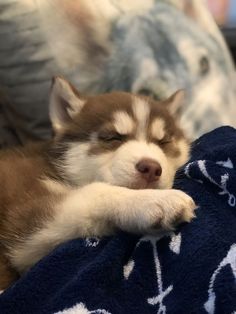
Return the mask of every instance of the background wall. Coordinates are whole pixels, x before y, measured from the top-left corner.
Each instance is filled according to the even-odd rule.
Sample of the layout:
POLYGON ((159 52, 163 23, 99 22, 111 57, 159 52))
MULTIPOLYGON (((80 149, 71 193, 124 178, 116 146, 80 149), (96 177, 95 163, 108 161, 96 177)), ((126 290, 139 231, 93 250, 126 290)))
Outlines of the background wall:
POLYGON ((236 1, 234 0, 208 0, 208 5, 216 21, 221 28, 223 33, 230 48, 235 61, 236 61, 236 1))

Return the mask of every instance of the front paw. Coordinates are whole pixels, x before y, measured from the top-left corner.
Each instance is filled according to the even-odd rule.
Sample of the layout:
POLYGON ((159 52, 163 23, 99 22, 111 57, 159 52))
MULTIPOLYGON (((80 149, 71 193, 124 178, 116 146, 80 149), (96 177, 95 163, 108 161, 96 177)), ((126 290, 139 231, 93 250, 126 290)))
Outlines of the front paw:
POLYGON ((182 191, 172 189, 170 190, 149 190, 137 191, 137 195, 135 200, 133 200, 134 214, 132 223, 134 223, 132 227, 134 232, 148 233, 153 234, 161 234, 169 231, 174 230, 177 225, 183 222, 190 222, 195 216, 194 211, 196 206, 192 198, 182 191))
POLYGON ((191 197, 185 193, 179 190, 172 189, 167 191, 165 196, 161 200, 159 204, 162 209, 163 216, 156 224, 158 228, 159 223, 163 229, 167 230, 171 230, 175 229, 175 227, 181 223, 186 222, 190 222, 195 216, 194 212, 197 206, 191 197))

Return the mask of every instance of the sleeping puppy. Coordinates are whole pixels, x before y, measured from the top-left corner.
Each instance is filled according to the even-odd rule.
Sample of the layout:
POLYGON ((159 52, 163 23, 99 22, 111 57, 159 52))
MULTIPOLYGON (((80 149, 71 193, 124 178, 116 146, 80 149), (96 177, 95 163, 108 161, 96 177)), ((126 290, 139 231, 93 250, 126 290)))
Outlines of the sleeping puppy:
POLYGON ((59 76, 53 80, 50 101, 50 116, 56 134, 50 142, 39 144, 21 149, 2 152, 0 156, 0 251, 0 289, 5 289, 14 280, 62 242, 78 237, 111 235, 118 229, 134 233, 145 233, 161 235, 173 229, 178 223, 190 221, 194 216, 195 205, 192 199, 182 191, 171 189, 176 170, 187 161, 189 146, 183 132, 178 126, 174 117, 183 100, 183 92, 179 91, 167 100, 162 102, 157 102, 149 98, 122 92, 116 92, 95 96, 83 96, 68 82, 59 76))

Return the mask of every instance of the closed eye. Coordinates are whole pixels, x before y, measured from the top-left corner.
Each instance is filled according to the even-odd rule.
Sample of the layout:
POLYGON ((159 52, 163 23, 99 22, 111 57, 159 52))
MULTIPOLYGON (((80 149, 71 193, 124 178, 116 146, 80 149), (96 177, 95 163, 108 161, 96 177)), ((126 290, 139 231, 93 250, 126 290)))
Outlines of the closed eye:
POLYGON ((168 144, 172 143, 173 140, 171 136, 165 136, 164 138, 160 140, 156 139, 154 141, 157 145, 162 146, 164 146, 168 144))
POLYGON ((122 135, 116 132, 103 132, 98 135, 98 139, 105 142, 122 141, 125 139, 125 135, 122 135))

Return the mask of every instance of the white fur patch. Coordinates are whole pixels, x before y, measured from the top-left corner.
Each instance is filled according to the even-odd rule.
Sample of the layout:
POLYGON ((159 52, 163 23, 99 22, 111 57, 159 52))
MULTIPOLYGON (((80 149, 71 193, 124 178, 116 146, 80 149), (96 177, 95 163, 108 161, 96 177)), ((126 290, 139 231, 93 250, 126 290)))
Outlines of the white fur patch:
POLYGON ((137 134, 136 132, 137 139, 141 140, 145 140, 146 138, 146 134, 149 117, 150 113, 150 109, 148 103, 143 99, 138 97, 134 97, 133 100, 132 106, 135 117, 137 120, 137 134))
MULTIPOLYGON (((86 161, 89 159, 88 155, 88 151, 90 147, 90 143, 71 143, 68 148, 63 161, 58 165, 66 175, 67 178, 70 178, 70 181, 77 186, 87 184, 93 181, 94 181, 94 173, 95 169, 89 165, 90 164, 86 161)), ((95 138, 95 134, 91 136, 93 137, 94 136, 95 138)))
POLYGON ((163 139, 165 134, 165 122, 164 120, 160 118, 156 118, 152 124, 151 128, 151 132, 153 137, 159 140, 163 139))
POLYGON ((182 139, 176 143, 176 145, 180 150, 180 154, 179 157, 171 158, 170 159, 170 164, 172 164, 175 168, 176 169, 183 165, 187 162, 189 155, 189 145, 186 140, 182 139))
POLYGON ((114 125, 118 133, 123 135, 130 134, 133 130, 134 126, 134 122, 128 114, 128 113, 122 111, 118 111, 114 113, 114 125))

